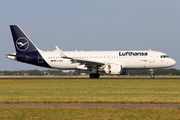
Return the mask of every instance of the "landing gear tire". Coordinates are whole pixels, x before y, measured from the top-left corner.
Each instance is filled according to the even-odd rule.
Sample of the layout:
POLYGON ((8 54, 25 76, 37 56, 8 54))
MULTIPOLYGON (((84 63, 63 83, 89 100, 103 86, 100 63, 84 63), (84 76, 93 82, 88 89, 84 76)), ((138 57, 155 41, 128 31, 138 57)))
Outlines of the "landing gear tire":
POLYGON ((96 74, 92 73, 88 76, 90 76, 90 78, 99 78, 101 76, 97 73, 94 73, 96 74))
POLYGON ((99 78, 100 76, 97 72, 95 75, 95 78, 99 78))
POLYGON ((94 78, 95 76, 94 72, 93 74, 92 72, 89 76, 91 77, 89 78, 94 78))
POLYGON ((155 76, 153 75, 151 75, 151 79, 154 79, 155 76))

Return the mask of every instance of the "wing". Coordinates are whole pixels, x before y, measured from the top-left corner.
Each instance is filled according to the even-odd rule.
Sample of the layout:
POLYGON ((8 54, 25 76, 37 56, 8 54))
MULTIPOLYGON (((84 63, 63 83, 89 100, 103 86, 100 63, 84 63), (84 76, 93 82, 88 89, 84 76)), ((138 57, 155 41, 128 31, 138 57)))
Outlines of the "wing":
POLYGON ((61 50, 56 46, 55 46, 57 50, 60 54, 62 58, 70 59, 73 63, 80 63, 80 65, 84 65, 88 68, 92 68, 93 67, 98 69, 99 68, 103 66, 104 65, 106 64, 103 62, 95 61, 84 59, 76 59, 69 57, 68 57, 64 54, 62 50, 61 50))

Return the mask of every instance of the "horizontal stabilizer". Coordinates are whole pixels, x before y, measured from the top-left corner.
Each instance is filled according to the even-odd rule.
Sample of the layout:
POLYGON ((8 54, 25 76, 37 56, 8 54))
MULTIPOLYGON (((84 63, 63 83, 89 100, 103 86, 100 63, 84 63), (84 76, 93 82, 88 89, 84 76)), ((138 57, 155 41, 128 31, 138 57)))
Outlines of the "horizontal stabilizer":
POLYGON ((19 59, 17 58, 26 59, 30 57, 28 56, 23 56, 11 54, 6 54, 6 58, 13 59, 19 59))

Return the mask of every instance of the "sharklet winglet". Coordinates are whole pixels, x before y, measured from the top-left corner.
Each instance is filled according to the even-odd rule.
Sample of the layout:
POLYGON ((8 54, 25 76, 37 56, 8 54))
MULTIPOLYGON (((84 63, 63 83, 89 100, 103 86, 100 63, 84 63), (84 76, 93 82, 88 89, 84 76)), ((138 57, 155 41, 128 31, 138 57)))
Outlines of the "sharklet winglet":
POLYGON ((61 49, 58 48, 58 46, 55 46, 57 50, 60 54, 62 58, 70 58, 66 56, 61 49))

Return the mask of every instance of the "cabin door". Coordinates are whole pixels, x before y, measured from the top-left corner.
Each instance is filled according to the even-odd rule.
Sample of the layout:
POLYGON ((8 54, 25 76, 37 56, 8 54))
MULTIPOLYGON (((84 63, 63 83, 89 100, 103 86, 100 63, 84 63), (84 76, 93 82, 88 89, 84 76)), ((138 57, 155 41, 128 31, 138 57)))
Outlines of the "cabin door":
POLYGON ((155 56, 154 52, 149 52, 149 62, 155 62, 155 56))

